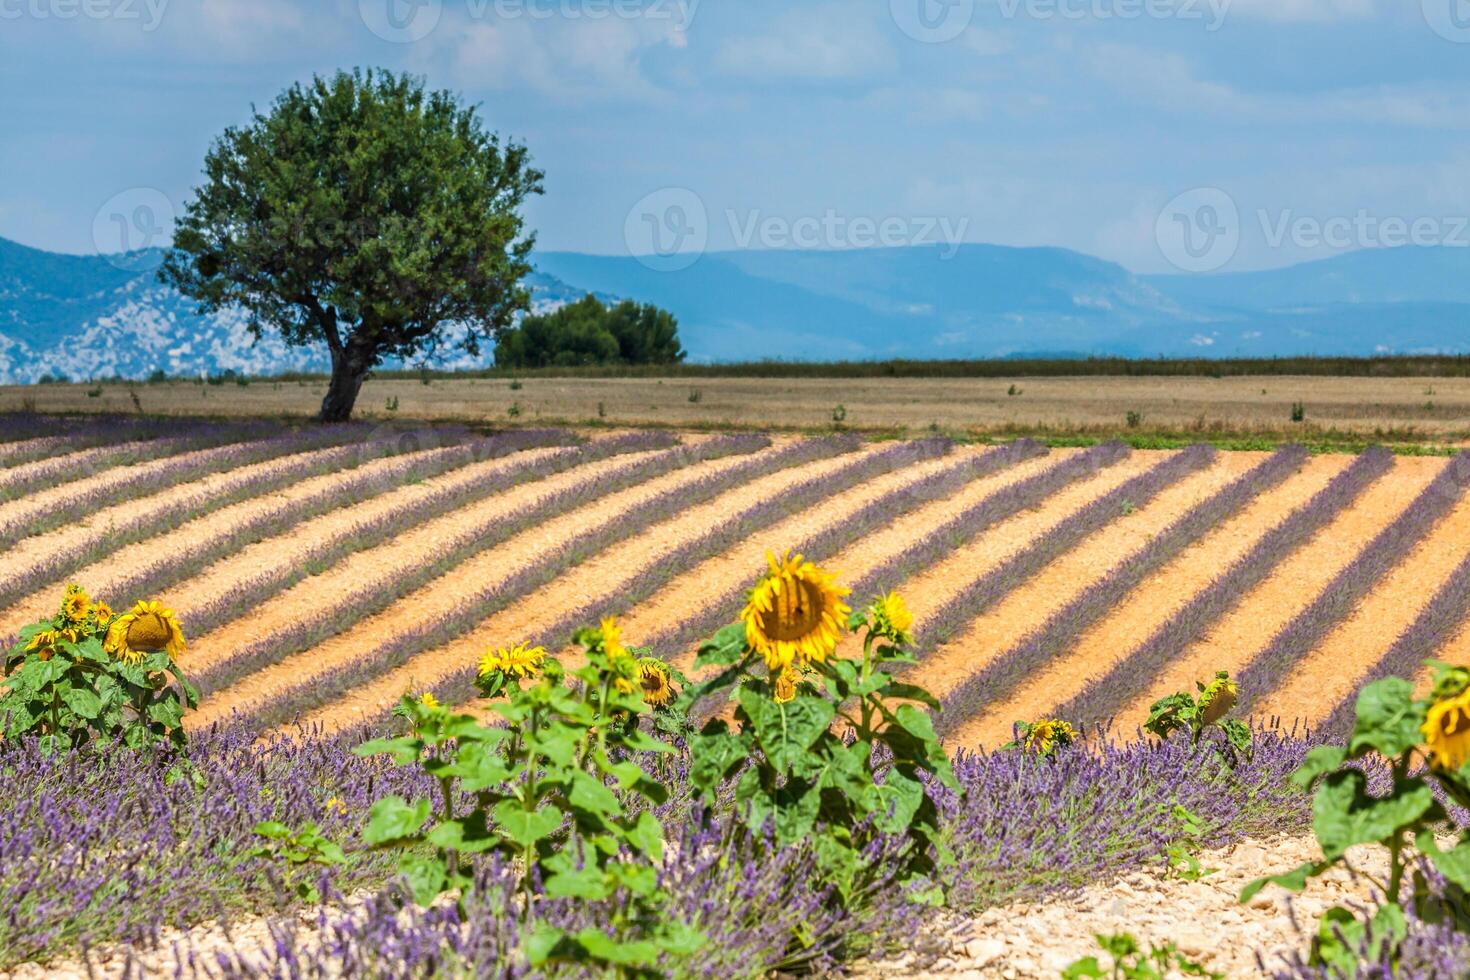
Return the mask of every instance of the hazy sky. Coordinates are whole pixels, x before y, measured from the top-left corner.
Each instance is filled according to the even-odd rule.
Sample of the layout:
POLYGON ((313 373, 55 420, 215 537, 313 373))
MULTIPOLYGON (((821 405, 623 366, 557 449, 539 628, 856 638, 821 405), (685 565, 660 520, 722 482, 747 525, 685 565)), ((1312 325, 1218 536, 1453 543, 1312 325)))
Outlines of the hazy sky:
POLYGON ((413 71, 480 104, 491 127, 530 145, 548 188, 530 211, 542 248, 627 254, 688 237, 712 247, 831 247, 962 241, 1071 247, 1143 271, 1242 269, 1280 265, 1344 248, 1408 243, 1470 245, 1470 0, 365 0, 0 0, 0 236, 52 250, 85 253, 153 242, 188 196, 211 138, 299 78, 363 64, 413 71))

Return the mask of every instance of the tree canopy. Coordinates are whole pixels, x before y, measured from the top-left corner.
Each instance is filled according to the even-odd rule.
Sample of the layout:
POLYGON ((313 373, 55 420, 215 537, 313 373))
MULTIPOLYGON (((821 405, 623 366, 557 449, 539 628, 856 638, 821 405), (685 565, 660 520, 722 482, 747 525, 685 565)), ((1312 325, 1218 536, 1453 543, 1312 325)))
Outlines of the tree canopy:
POLYGON ((237 305, 248 312, 254 336, 273 329, 293 345, 325 344, 331 356, 332 379, 319 416, 327 421, 348 419, 364 378, 386 357, 430 356, 445 345, 458 345, 474 355, 530 305, 524 283, 535 235, 526 232, 520 210, 529 195, 542 193, 542 173, 532 167, 527 149, 486 131, 477 111, 445 91, 428 92, 414 76, 360 70, 291 86, 266 113, 255 112, 249 125, 227 129, 205 157, 205 181, 186 208, 159 277, 199 301, 206 313, 237 305))
POLYGON ((590 293, 582 299, 543 315, 527 315, 519 325, 501 332, 494 352, 497 367, 532 367, 619 364, 664 364, 681 362, 686 356, 677 336, 677 322, 673 315, 651 304, 637 304, 629 299, 609 308, 590 293))

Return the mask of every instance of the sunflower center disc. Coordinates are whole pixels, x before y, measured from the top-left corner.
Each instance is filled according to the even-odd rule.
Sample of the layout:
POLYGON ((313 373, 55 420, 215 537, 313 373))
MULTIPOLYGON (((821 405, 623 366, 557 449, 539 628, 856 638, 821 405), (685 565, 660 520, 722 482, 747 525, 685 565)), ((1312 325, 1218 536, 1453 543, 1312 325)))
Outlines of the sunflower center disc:
POLYGON ((127 634, 127 644, 132 649, 146 651, 157 651, 165 648, 169 639, 169 632, 165 623, 157 615, 150 614, 139 617, 129 628, 127 634))
POLYGON ((819 623, 822 610, 823 597, 817 587, 808 582, 788 580, 775 600, 770 610, 762 614, 761 625, 767 637, 777 641, 796 641, 808 635, 819 623))

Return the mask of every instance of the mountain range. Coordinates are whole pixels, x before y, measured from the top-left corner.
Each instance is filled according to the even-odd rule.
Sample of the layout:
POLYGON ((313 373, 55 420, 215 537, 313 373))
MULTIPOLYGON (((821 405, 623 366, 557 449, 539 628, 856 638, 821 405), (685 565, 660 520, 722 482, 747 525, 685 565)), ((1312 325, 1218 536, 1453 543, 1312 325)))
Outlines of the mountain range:
MULTIPOLYGON (((1139 276, 1111 262, 1063 249, 968 245, 831 251, 745 251, 710 253, 681 271, 660 271, 657 261, 566 252, 539 252, 531 282, 534 308, 545 311, 589 293, 656 303, 677 315, 684 346, 695 361, 803 360, 1117 355, 1250 357, 1470 352, 1470 250, 1444 247, 1367 250, 1271 271, 1205 275, 1139 276)), ((42 252, 0 237, 0 382, 32 382, 46 375, 72 378, 143 377, 157 370, 184 377, 233 371, 250 374, 326 368, 325 351, 288 348, 273 336, 254 343, 240 311, 201 316, 193 302, 158 282, 159 249, 99 257, 42 252)), ((484 366, 460 353, 433 362, 443 368, 484 366)))

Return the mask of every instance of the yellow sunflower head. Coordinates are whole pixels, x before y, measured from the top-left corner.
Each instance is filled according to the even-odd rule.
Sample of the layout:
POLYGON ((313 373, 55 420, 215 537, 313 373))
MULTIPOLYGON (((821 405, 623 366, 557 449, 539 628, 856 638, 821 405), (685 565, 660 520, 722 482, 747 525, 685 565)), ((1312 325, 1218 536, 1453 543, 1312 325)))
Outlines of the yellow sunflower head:
POLYGON ((177 659, 186 651, 186 641, 180 624, 172 610, 155 601, 139 601, 132 609, 115 619, 109 627, 104 644, 106 651, 117 659, 132 663, 140 662, 146 653, 166 650, 172 658, 177 659))
POLYGON ((541 646, 529 647, 524 643, 513 647, 491 648, 482 656, 479 666, 479 676, 484 677, 497 672, 524 678, 531 677, 541 666, 546 656, 546 651, 541 646))
POLYGON ((54 653, 52 649, 60 637, 60 633, 56 629, 39 630, 33 634, 26 647, 26 652, 39 652, 39 656, 43 661, 51 659, 54 653))
POLYGON ((1222 719, 1236 704, 1238 691, 1236 683, 1230 679, 1227 672, 1222 671, 1207 685, 1200 685, 1198 704, 1201 710, 1200 723, 1206 726, 1214 724, 1222 719))
POLYGON ((93 603, 92 610, 95 620, 99 627, 105 626, 113 619, 115 614, 108 604, 100 600, 93 603))
POLYGON ((792 665, 823 661, 834 652, 850 610, 841 600, 850 590, 837 585, 834 576, 797 555, 779 558, 768 552, 768 571, 751 590, 741 615, 749 647, 762 655, 769 670, 774 673, 792 665))
POLYGON ((431 710, 437 709, 441 706, 437 699, 432 692, 426 691, 421 694, 417 700, 423 706, 431 710))
POLYGON ((1453 771, 1461 768, 1470 758, 1470 689, 1457 695, 1436 701, 1429 709, 1422 730, 1426 746, 1433 754, 1433 763, 1436 768, 1453 771))
POLYGON ((61 617, 70 622, 79 622, 86 619, 91 610, 91 603, 90 598, 84 589, 76 584, 72 584, 67 587, 61 606, 61 617))
POLYGON ((781 670, 775 677, 774 681, 773 700, 780 705, 795 700, 799 678, 795 669, 788 667, 781 670))
POLYGON ((891 592, 886 595, 878 597, 873 603, 870 609, 874 632, 900 644, 910 644, 914 617, 899 594, 895 592, 891 592))
POLYGON ((1077 739, 1077 732, 1068 722, 1054 719, 1045 719, 1030 725, 1025 734, 1024 744, 1027 750, 1043 755, 1051 755, 1056 749, 1072 745, 1077 739))
POLYGON ((660 707, 669 703, 673 697, 673 690, 668 666, 656 657, 643 657, 638 660, 642 695, 645 702, 653 707, 660 707))
POLYGON ((616 616, 601 618, 600 627, 604 651, 610 659, 626 656, 627 652, 621 641, 622 628, 616 616))

